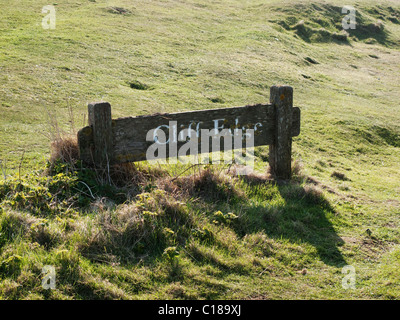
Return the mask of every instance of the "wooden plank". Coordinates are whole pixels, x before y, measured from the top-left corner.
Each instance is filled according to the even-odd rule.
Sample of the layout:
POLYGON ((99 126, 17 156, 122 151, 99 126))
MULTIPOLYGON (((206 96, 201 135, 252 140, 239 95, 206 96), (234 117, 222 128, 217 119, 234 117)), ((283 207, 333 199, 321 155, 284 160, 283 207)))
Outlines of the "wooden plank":
MULTIPOLYGON (((156 114, 147 116, 129 117, 112 120, 112 148, 113 154, 112 161, 117 163, 147 160, 146 157, 146 151, 155 141, 146 141, 147 133, 152 129, 159 128, 165 132, 168 138, 170 131, 179 136, 181 130, 190 128, 195 131, 197 135, 201 136, 201 129, 229 129, 233 132, 238 129, 255 129, 254 140, 254 146, 268 145, 274 142, 275 126, 275 108, 270 104, 259 104, 239 107, 193 111, 178 113, 174 113, 156 114), (172 128, 167 127, 171 121, 176 121, 176 127, 172 128)), ((85 127, 78 133, 80 143, 81 159, 86 162, 92 162, 94 150, 93 133, 90 127, 85 127)), ((293 107, 293 115, 292 136, 297 136, 300 132, 300 109, 293 107)), ((176 146, 178 150, 186 142, 181 142, 177 141, 176 146)), ((201 140, 200 138, 198 150, 201 154, 201 140)), ((168 143, 167 153, 167 157, 170 156, 168 143)), ((175 142, 172 138, 171 142, 175 142)), ((211 149, 205 152, 212 151, 211 149)))
MULTIPOLYGON (((217 128, 218 130, 225 129, 255 129, 255 145, 265 145, 272 141, 274 116, 272 108, 268 105, 258 105, 230 108, 205 110, 166 114, 160 114, 149 116, 142 116, 131 118, 126 118, 118 119, 113 121, 113 136, 114 148, 117 162, 146 160, 146 150, 155 142, 151 141, 146 141, 147 132, 152 129, 159 128, 164 130, 168 136, 169 127, 168 126, 170 121, 176 121, 177 125, 176 129, 178 135, 181 130, 190 128, 200 135, 202 129, 206 129, 211 130, 217 128)), ((178 150, 184 142, 177 142, 178 150)), ((167 151, 167 156, 170 156, 167 151)))

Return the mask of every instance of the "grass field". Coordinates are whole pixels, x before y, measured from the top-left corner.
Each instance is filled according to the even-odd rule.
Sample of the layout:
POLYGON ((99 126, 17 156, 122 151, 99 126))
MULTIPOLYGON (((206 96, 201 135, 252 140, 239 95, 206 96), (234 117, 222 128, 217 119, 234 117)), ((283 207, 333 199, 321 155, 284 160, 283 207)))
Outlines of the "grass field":
POLYGON ((10 2, 0 0, 0 174, 0 299, 399 299, 400 295, 400 62, 400 5, 398 1, 301 1, 177 0, 144 1, 66 0, 56 3, 56 29, 42 29, 42 7, 50 4, 41 0, 21 0, 10 2), (221 166, 186 169, 184 165, 161 168, 144 164, 119 167, 111 185, 103 183, 99 174, 81 167, 79 163, 49 162, 51 141, 60 134, 65 138, 87 124, 87 103, 95 101, 111 102, 114 117, 237 106, 269 102, 269 86, 286 83, 294 88, 294 103, 302 112, 301 134, 293 140, 294 180, 283 186, 264 181, 268 166, 268 147, 256 148, 258 176, 240 180, 221 166), (345 33, 341 27, 343 5, 355 6, 357 27, 345 33), (56 289, 47 291, 42 286, 42 267, 51 264, 56 270, 56 289), (355 289, 344 289, 342 267, 352 265, 356 273, 355 289))

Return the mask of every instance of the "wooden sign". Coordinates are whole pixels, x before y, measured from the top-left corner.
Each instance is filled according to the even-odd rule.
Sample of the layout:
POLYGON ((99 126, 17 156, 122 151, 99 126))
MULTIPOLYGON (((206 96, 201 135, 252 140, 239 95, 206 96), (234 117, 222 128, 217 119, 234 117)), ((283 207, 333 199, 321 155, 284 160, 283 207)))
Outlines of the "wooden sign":
MULTIPOLYGON (((273 86, 271 90, 271 103, 229 108, 202 110, 177 113, 168 113, 115 119, 111 119, 111 106, 108 102, 93 103, 88 105, 89 117, 89 125, 79 131, 78 138, 81 160, 87 163, 103 166, 110 163, 118 163, 151 160, 146 155, 147 151, 155 142, 168 145, 166 157, 176 156, 176 152, 171 153, 171 149, 176 150, 186 143, 189 138, 196 138, 199 145, 198 153, 212 152, 211 145, 206 150, 200 147, 203 132, 207 130, 211 135, 224 131, 234 134, 238 132, 245 134, 247 130, 254 130, 254 146, 270 145, 270 163, 272 172, 281 178, 290 178, 290 168, 291 146, 292 137, 299 135, 300 131, 300 109, 292 106, 293 96, 293 88, 286 86, 273 86), (158 140, 161 131, 165 134, 166 140, 158 140)), ((227 145, 219 149, 225 151, 236 148, 232 143, 227 150, 227 145)))

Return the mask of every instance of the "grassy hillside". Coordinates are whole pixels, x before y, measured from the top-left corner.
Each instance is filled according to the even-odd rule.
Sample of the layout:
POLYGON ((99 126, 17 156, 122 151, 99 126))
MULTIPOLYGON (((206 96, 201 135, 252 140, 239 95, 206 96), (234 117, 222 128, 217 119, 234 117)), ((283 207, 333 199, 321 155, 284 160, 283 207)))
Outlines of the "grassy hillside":
POLYGON ((10 3, 0 0, 0 157, 1 161, 0 210, 0 298, 5 299, 289 299, 398 299, 400 295, 400 249, 399 245, 400 209, 400 4, 396 1, 248 1, 228 0, 218 1, 103 1, 62 1, 55 3, 57 22, 55 30, 44 30, 41 25, 45 1, 21 0, 10 3), (87 103, 102 100, 112 103, 114 117, 245 105, 269 101, 269 86, 286 83, 294 88, 294 103, 302 112, 301 134, 293 140, 293 156, 296 176, 291 184, 277 185, 267 181, 268 148, 257 148, 257 175, 244 179, 237 178, 228 167, 158 167, 143 165, 115 167, 111 178, 83 168, 79 162, 48 161, 50 157, 50 141, 61 134, 64 138, 86 124, 87 103), (342 5, 353 5, 357 10, 357 28, 346 33, 341 28, 342 5), (58 283, 55 290, 44 290, 41 285, 43 265, 55 265, 58 283), (351 264, 356 270, 356 289, 342 289, 342 268, 351 264))

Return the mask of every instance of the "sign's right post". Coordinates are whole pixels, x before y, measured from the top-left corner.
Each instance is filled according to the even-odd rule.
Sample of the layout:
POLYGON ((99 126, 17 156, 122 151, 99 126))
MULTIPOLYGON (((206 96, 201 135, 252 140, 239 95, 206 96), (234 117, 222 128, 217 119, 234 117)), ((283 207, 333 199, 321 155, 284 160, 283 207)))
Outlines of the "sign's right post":
POLYGON ((272 86, 270 89, 270 103, 274 106, 275 120, 275 127, 274 142, 269 147, 269 159, 270 171, 274 178, 280 180, 289 180, 291 177, 291 161, 292 139, 292 122, 293 100, 293 88, 289 86, 272 86))

